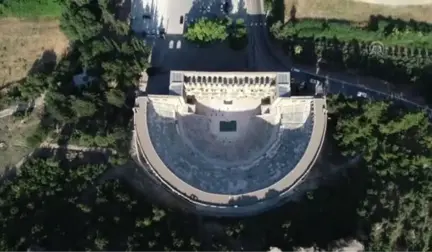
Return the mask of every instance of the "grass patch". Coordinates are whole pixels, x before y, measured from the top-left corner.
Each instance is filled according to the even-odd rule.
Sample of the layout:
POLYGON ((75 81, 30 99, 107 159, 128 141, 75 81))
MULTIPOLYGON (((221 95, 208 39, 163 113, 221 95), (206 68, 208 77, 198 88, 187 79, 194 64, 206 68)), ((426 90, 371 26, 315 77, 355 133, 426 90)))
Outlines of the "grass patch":
POLYGON ((390 16, 396 19, 399 18, 407 21, 411 19, 418 21, 432 22, 432 4, 419 6, 389 6, 359 2, 352 0, 283 0, 285 4, 285 16, 287 21, 294 13, 297 18, 315 18, 336 19, 360 22, 364 21, 368 21, 371 15, 377 15, 390 16))
POLYGON ((348 22, 304 19, 300 20, 297 20, 294 26, 292 22, 288 24, 285 30, 287 34, 294 35, 300 38, 308 37, 321 38, 327 38, 329 39, 336 38, 340 41, 347 42, 354 40, 359 40, 367 42, 379 41, 388 46, 401 46, 432 49, 432 28, 428 25, 410 25, 405 23, 400 25, 394 22, 383 20, 377 21, 372 25, 375 27, 359 27, 352 23, 348 22))
POLYGON ((32 113, 30 116, 22 119, 11 116, 4 118, 0 119, 0 141, 7 143, 7 148, 0 150, 0 175, 6 167, 15 165, 19 161, 26 155, 31 152, 32 148, 27 144, 27 137, 33 133, 38 127, 40 121, 38 117, 37 113, 32 113))
POLYGON ((62 9, 60 5, 57 0, 0 0, 0 17, 7 17, 30 18, 44 18, 48 17, 52 18, 59 17, 62 9))
POLYGON ((0 90, 9 86, 13 83, 20 84, 20 80, 26 77, 29 73, 37 68, 42 63, 54 62, 59 61, 69 45, 69 41, 59 28, 59 22, 55 20, 21 20, 14 18, 5 18, 0 20, 0 90))

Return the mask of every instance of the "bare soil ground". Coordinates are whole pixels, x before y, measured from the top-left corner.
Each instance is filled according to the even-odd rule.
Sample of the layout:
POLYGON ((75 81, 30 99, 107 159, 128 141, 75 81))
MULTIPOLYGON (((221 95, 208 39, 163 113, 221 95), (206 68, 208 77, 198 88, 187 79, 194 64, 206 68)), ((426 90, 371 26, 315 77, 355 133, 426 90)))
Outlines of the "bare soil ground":
POLYGON ((295 16, 298 18, 321 18, 338 19, 361 22, 362 21, 367 21, 371 15, 382 15, 386 17, 390 16, 394 18, 400 18, 406 20, 412 19, 419 21, 432 22, 432 4, 428 5, 410 6, 390 6, 357 2, 350 0, 284 0, 285 4, 285 15, 287 20, 290 17, 293 6, 295 6, 295 16))
POLYGON ((34 131, 38 125, 40 121, 38 117, 38 113, 32 113, 30 116, 23 119, 14 118, 13 116, 10 116, 0 119, 0 141, 6 144, 6 149, 0 149, 0 174, 2 174, 4 170, 8 166, 12 166, 16 164, 23 157, 32 151, 32 148, 28 147, 26 143, 26 137, 34 131))
POLYGON ((0 90, 7 85, 13 82, 18 81, 26 76, 30 70, 35 68, 35 63, 39 59, 46 62, 58 60, 66 50, 69 42, 65 36, 60 30, 58 20, 22 20, 11 18, 0 19, 0 90))

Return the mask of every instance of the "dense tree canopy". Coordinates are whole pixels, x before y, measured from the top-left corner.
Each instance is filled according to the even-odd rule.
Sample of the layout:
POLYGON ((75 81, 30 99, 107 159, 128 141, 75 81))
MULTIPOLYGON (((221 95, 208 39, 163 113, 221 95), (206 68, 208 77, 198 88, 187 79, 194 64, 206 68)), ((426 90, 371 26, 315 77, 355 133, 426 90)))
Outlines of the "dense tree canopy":
POLYGON ((102 184, 97 184, 96 179, 100 177, 107 168, 106 164, 94 165, 82 165, 79 160, 58 162, 53 159, 33 159, 23 167, 18 177, 1 185, 0 190, 0 249, 5 251, 22 250, 37 246, 47 250, 78 250, 82 251, 101 250, 196 250, 201 246, 187 229, 179 229, 178 223, 186 224, 184 217, 174 218, 174 215, 167 215, 167 210, 163 210, 153 206, 134 193, 124 182, 117 180, 108 181, 102 184))
MULTIPOLYGON (((283 250, 292 250, 299 246, 332 249, 333 241, 342 239, 348 241, 354 238, 364 243, 367 250, 416 250, 428 251, 431 236, 430 207, 431 197, 432 137, 430 124, 424 112, 408 110, 390 103, 348 99, 335 95, 329 101, 329 130, 333 135, 328 136, 326 142, 330 145, 335 144, 334 152, 340 151, 347 161, 357 156, 353 165, 345 164, 339 167, 340 173, 331 175, 331 180, 315 189, 310 189, 296 201, 287 203, 282 207, 254 217, 226 219, 198 218, 152 206, 123 180, 108 181, 101 184, 96 182, 107 169, 107 165, 84 165, 77 161, 56 161, 52 159, 37 159, 25 164, 17 178, 0 186, 0 244, 4 250, 19 250, 35 244, 52 250, 193 250, 199 249, 224 251, 237 250, 266 250, 271 246, 277 246, 283 250)), ((122 132, 115 130, 102 137, 80 133, 82 142, 88 137, 87 141, 99 146, 113 146, 126 141, 114 143, 122 132)), ((113 162, 121 161, 125 155, 109 159, 113 162)), ((324 160, 328 159, 326 150, 322 155, 324 160)), ((326 181, 330 174, 319 178, 326 181)), ((334 166, 325 162, 325 168, 334 166)))
MULTIPOLYGON (((134 102, 132 98, 140 75, 147 68, 150 49, 143 40, 136 37, 131 31, 126 22, 118 19, 116 15, 116 6, 114 1, 108 0, 99 1, 83 0, 78 1, 64 0, 62 4, 64 9, 61 20, 61 28, 71 41, 72 46, 69 52, 58 64, 52 73, 43 82, 38 78, 29 79, 28 82, 33 82, 39 85, 24 85, 35 89, 48 89, 45 99, 46 117, 53 121, 52 128, 63 128, 60 137, 61 142, 70 141, 93 146, 108 147, 114 147, 121 139, 127 142, 132 112, 130 108, 134 102), (84 83, 75 82, 74 75, 84 73, 84 83)), ((25 94, 32 93, 26 89, 22 89, 25 94)), ((122 151, 129 151, 122 144, 122 151)), ((34 139, 40 139, 37 135, 34 139)))
POLYGON ((189 26, 185 34, 185 38, 193 42, 200 44, 207 44, 219 41, 223 41, 228 37, 228 33, 226 28, 227 20, 217 19, 200 18, 194 23, 189 26))
MULTIPOLYGON (((404 108, 388 102, 376 102, 335 96, 329 99, 329 135, 326 141, 335 146, 334 152, 340 152, 347 163, 358 160, 353 166, 342 171, 327 185, 310 190, 297 201, 258 216, 246 218, 218 219, 190 216, 152 205, 147 199, 143 199, 125 180, 110 180, 102 183, 100 179, 110 166, 103 162, 99 164, 83 164, 83 160, 32 159, 24 165, 16 178, 3 182, 0 186, 0 250, 23 250, 36 245, 48 250, 219 250, 265 250, 275 245, 284 250, 292 250, 299 246, 315 246, 327 249, 332 241, 342 238, 355 238, 365 243, 367 250, 416 250, 431 251, 432 226, 430 209, 432 200, 432 141, 431 125, 425 113, 404 108)), ((135 85, 140 74, 148 65, 149 47, 131 33, 126 23, 116 18, 114 3, 109 1, 62 0, 64 11, 60 25, 71 41, 71 50, 59 63, 52 73, 37 74, 27 78, 22 86, 14 91, 14 95, 30 100, 48 89, 45 99, 47 124, 42 124, 27 141, 35 147, 55 126, 59 126, 61 140, 74 141, 81 145, 115 148, 120 154, 109 159, 110 163, 121 164, 127 160, 130 140, 131 119, 135 85), (79 87, 73 83, 73 76, 84 71, 90 76, 92 81, 79 87)), ((230 38, 232 42, 247 42, 246 28, 242 22, 231 24, 224 20, 201 19, 190 26, 185 37, 197 43, 205 44, 230 38)), ((307 38, 298 54, 302 57, 311 52, 331 58, 326 50, 320 51, 319 46, 306 47, 307 38)), ((341 60, 350 64, 358 60, 338 54, 341 60)), ((421 65, 429 58, 417 57, 421 65)), ((396 55, 408 53, 399 51, 388 51, 396 55)), ((336 43, 331 48, 348 48, 336 43)), ((314 43, 327 45, 327 41, 321 40, 314 43)))
POLYGON ((432 237, 430 205, 432 193, 432 129, 426 114, 420 111, 407 112, 401 108, 385 102, 370 102, 347 100, 338 96, 331 101, 337 123, 335 136, 344 154, 348 156, 361 155, 365 162, 363 167, 369 179, 366 192, 366 196, 358 210, 360 215, 369 226, 369 249, 389 251, 400 250, 417 250, 426 251, 430 250, 430 241, 432 237))

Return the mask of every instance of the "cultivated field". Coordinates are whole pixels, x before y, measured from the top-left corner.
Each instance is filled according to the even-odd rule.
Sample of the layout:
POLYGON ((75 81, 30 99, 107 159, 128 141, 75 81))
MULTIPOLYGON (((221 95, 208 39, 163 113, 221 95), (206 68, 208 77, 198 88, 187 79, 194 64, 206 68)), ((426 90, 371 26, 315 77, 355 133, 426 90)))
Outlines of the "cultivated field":
POLYGON ((391 16, 394 18, 399 18, 407 20, 412 19, 420 21, 432 22, 432 5, 395 7, 393 6, 378 5, 359 2, 356 2, 352 0, 284 0, 285 4, 286 19, 290 17, 294 5, 295 7, 295 16, 298 18, 321 18, 340 19, 354 21, 367 21, 371 15, 376 15, 391 16))
POLYGON ((2 18, 0 22, 0 89, 9 84, 24 78, 31 69, 34 69, 35 62, 42 57, 44 61, 49 61, 58 60, 65 51, 68 46, 68 41, 64 34, 59 30, 59 22, 56 20, 20 20, 12 18, 2 18))

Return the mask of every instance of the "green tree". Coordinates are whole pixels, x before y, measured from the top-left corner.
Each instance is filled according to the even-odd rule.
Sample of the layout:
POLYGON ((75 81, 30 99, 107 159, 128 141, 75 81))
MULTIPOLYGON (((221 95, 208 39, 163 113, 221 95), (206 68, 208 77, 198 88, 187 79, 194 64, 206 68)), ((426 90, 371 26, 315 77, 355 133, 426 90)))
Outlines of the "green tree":
POLYGON ((247 32, 247 30, 244 19, 237 19, 233 22, 231 21, 228 26, 229 28, 229 35, 230 47, 235 50, 240 50, 246 47, 248 43, 247 32))
POLYGON ((86 100, 78 98, 76 99, 74 99, 71 105, 72 105, 72 109, 76 115, 80 118, 81 117, 90 117, 94 115, 96 113, 97 109, 96 104, 95 106, 95 101, 90 100, 86 100))
POLYGON ((125 101, 125 97, 124 93, 117 89, 110 89, 106 94, 106 98, 108 103, 116 107, 121 107, 124 105, 125 101))
POLYGON ((22 84, 18 87, 22 97, 25 100, 30 100, 38 98, 49 86, 52 82, 53 80, 53 76, 51 75, 41 73, 37 73, 31 75, 26 78, 22 84))
POLYGON ((369 250, 417 250, 426 251, 430 250, 430 238, 432 237, 430 203, 432 196, 432 188, 430 184, 432 177, 432 128, 426 114, 421 111, 409 111, 386 102, 369 102, 346 99, 339 96, 330 100, 330 105, 336 109, 331 113, 331 118, 337 120, 335 138, 346 156, 361 155, 366 163, 361 167, 367 174, 368 182, 365 197, 358 209, 359 214, 367 225, 366 230, 370 230, 368 245, 369 250))
POLYGON ((83 160, 67 160, 57 161, 53 159, 43 159, 37 158, 25 163, 17 177, 0 185, 0 247, 6 251, 19 250, 25 250, 31 246, 40 246, 47 251, 54 250, 160 250, 167 248, 171 251, 176 249, 183 250, 197 249, 200 245, 192 230, 185 229, 186 225, 191 225, 193 218, 155 207, 138 194, 122 180, 110 180, 101 184, 97 183, 99 177, 108 169, 107 165, 83 165, 83 160), (193 245, 185 242, 190 240, 195 241, 193 245))
POLYGON ((205 17, 199 19, 194 23, 189 26, 186 32, 185 37, 189 41, 200 44, 208 44, 219 41, 224 41, 228 36, 227 27, 226 29, 227 22, 226 20, 218 19, 210 19, 205 17))
POLYGON ((62 3, 64 10, 62 14, 60 22, 60 26, 63 31, 68 37, 72 41, 84 41, 89 39, 101 33, 104 25, 100 21, 102 15, 102 11, 96 2, 92 2, 85 0, 74 1, 68 0, 64 0, 62 3))

